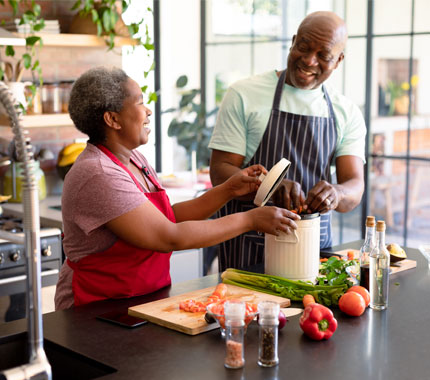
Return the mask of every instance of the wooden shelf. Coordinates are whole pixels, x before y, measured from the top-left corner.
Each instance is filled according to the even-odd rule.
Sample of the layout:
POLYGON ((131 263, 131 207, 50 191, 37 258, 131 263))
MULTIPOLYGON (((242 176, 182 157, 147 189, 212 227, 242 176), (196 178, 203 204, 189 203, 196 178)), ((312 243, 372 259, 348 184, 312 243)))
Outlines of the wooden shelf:
MULTIPOLYGON (((41 33, 37 35, 42 38, 43 42, 43 46, 60 47, 107 47, 106 41, 108 37, 99 36, 95 35, 79 34, 55 34, 41 33)), ((121 37, 115 37, 115 47, 137 45, 137 41, 133 39, 129 38, 121 37)), ((13 33, 16 37, 25 37, 23 34, 13 33)))
MULTIPOLYGON (((68 113, 63 113, 61 114, 50 114, 32 115, 28 115, 22 116, 21 125, 25 128, 46 127, 69 126, 73 126, 73 123, 68 113)), ((4 115, 0 115, 0 127, 6 127, 10 126, 8 118, 4 115)))

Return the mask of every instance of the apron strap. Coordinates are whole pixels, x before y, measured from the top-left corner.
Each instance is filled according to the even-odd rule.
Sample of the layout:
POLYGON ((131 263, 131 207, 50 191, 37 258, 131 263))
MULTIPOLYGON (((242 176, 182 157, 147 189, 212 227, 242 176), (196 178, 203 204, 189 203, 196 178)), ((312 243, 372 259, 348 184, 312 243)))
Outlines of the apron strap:
POLYGON ((280 100, 281 100, 282 92, 286 77, 287 70, 285 69, 281 74, 278 80, 277 86, 276 88, 275 95, 273 101, 272 110, 279 110, 280 100))
POLYGON ((116 164, 126 171, 132 179, 138 188, 141 192, 145 192, 141 186, 138 181, 133 174, 116 156, 105 147, 101 144, 97 144, 96 147, 98 148, 104 153, 116 164))

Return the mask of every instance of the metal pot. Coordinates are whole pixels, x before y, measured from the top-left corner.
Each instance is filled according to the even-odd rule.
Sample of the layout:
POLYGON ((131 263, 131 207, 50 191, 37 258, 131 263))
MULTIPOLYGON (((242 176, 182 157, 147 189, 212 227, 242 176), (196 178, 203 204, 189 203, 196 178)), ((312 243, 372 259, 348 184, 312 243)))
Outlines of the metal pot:
POLYGON ((290 234, 282 233, 278 236, 265 234, 265 273, 275 275, 294 280, 313 281, 318 276, 319 268, 320 244, 320 217, 319 213, 301 215, 301 220, 296 222, 299 228, 290 234))

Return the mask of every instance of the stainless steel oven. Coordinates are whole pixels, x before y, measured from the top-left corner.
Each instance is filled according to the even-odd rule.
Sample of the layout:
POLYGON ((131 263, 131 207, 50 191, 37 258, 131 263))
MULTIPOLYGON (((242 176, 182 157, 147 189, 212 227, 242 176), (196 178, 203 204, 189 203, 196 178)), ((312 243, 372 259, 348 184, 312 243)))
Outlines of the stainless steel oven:
MULTIPOLYGON (((0 239, 0 297, 4 298, 9 296, 10 300, 7 312, 12 310, 15 317, 21 317, 25 316, 26 269, 25 252, 23 240, 24 236, 23 229, 23 223, 21 218, 8 215, 0 215, 0 232, 7 232, 0 235, 3 237, 8 234, 11 239, 5 240, 4 238, 0 239)), ((41 239, 41 269, 42 287, 54 285, 57 283, 59 273, 62 263, 62 253, 61 230, 54 228, 45 228, 41 227, 40 233, 41 239)), ((17 319, 10 316, 4 319, 6 320, 17 319)))

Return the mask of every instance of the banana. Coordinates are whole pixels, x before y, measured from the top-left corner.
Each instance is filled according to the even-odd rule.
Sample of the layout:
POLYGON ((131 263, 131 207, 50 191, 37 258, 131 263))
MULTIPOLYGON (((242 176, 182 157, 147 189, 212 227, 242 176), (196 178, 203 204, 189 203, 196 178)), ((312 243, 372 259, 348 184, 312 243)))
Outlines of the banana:
POLYGON ((70 165, 74 163, 79 155, 81 154, 84 149, 85 148, 81 148, 75 150, 71 153, 67 155, 59 155, 58 166, 62 167, 70 165))
POLYGON ((74 152, 74 151, 78 150, 82 151, 86 146, 88 144, 84 143, 73 143, 69 145, 65 147, 64 147, 61 153, 63 156, 67 156, 74 152))
POLYGON ((0 195, 0 203, 5 202, 11 198, 11 195, 0 195))

